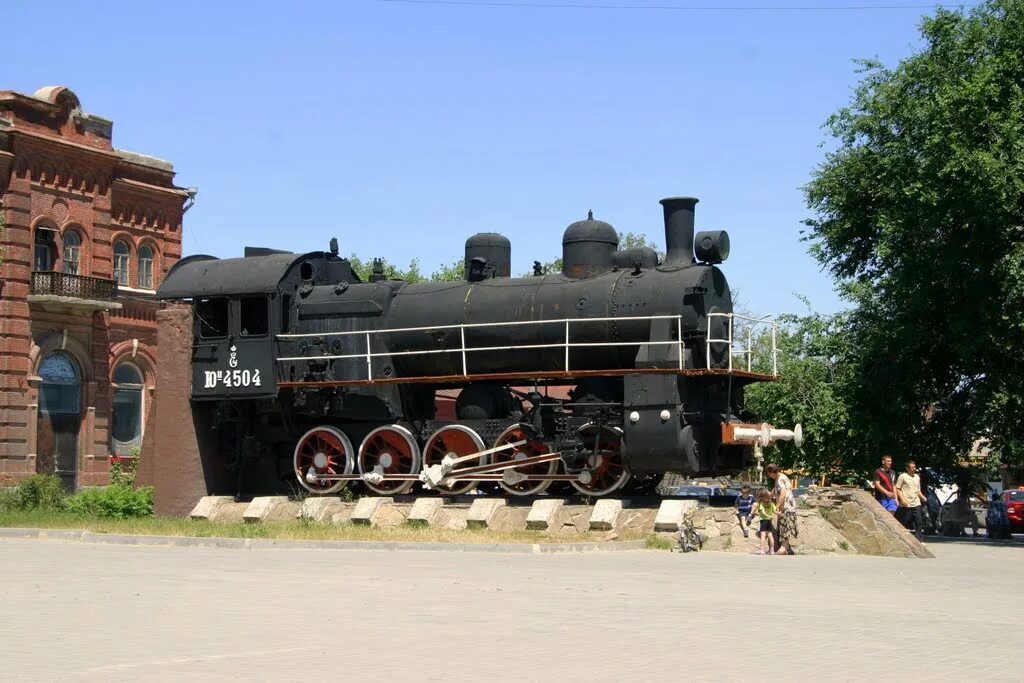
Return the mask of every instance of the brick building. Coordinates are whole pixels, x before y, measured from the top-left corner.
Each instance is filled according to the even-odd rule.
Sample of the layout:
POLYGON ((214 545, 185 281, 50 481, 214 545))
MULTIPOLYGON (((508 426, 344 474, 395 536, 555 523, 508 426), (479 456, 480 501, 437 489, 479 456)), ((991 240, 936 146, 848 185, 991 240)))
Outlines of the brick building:
POLYGON ((194 194, 174 185, 173 165, 166 161, 112 147, 112 121, 82 111, 78 97, 69 88, 45 87, 30 95, 0 90, 0 214, 6 227, 0 235, 3 261, 0 271, 0 484, 34 472, 56 472, 69 487, 106 483, 111 455, 128 455, 141 444, 156 382, 156 301, 152 298, 162 276, 181 255, 182 217, 194 194))

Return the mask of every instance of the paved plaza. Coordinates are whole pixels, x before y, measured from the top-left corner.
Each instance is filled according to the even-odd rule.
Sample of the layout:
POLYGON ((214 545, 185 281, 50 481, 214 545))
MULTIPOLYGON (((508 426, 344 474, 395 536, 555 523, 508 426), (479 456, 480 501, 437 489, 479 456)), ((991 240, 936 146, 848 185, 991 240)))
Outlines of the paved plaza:
POLYGON ((1021 575, 1024 548, 962 543, 929 544, 937 560, 904 560, 864 557, 763 557, 720 553, 678 554, 649 551, 541 555, 438 551, 268 550, 126 546, 57 541, 0 539, 0 677, 4 680, 221 680, 238 678, 264 680, 727 680, 743 678, 918 680, 924 675, 958 679, 1018 680, 1024 678, 1021 575))

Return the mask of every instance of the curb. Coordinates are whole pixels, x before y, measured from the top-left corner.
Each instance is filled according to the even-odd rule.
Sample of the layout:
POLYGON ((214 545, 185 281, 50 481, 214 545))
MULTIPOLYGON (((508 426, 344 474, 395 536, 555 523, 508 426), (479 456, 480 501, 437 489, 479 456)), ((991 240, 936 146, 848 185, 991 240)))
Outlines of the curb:
POLYGON ((531 554, 632 551, 645 549, 646 541, 594 542, 550 544, 490 544, 426 542, 298 540, 276 539, 109 534, 72 529, 5 528, 0 528, 0 538, 20 539, 56 540, 122 545, 248 549, 289 549, 411 551, 485 552, 498 553, 531 554))

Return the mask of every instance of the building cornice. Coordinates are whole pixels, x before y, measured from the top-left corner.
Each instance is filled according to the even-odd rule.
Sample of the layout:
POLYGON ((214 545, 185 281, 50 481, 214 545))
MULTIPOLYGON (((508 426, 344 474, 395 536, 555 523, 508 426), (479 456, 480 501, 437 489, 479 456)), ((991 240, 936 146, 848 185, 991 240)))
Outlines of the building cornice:
POLYGON ((122 186, 126 189, 143 192, 155 192, 170 195, 183 199, 189 195, 185 190, 177 187, 164 187, 122 177, 115 177, 113 180, 113 185, 118 186, 122 186))

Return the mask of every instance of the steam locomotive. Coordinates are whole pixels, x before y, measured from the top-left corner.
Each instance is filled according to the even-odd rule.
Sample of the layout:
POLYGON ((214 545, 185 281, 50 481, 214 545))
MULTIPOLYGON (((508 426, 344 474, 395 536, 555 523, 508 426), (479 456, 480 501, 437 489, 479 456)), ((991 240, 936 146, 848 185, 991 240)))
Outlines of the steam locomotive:
POLYGON ((247 247, 244 258, 222 259, 201 255, 183 258, 168 272, 157 298, 190 301, 193 313, 192 404, 211 493, 266 492, 298 487, 314 494, 330 494, 350 484, 384 495, 401 494, 417 486, 453 495, 475 489, 521 495, 572 490, 592 497, 652 489, 666 472, 727 475, 751 464, 751 443, 737 427, 744 386, 773 376, 734 367, 732 296, 720 265, 729 255, 729 237, 725 231, 694 232, 695 197, 662 199, 666 247, 663 261, 652 248, 621 249, 614 227, 589 215, 564 230, 561 272, 511 277, 511 241, 496 233, 475 234, 465 242, 465 275, 462 281, 412 283, 387 278, 379 261, 367 281, 362 281, 332 239, 330 251, 295 254, 247 247), (454 419, 438 413, 438 394, 457 393, 454 419))

